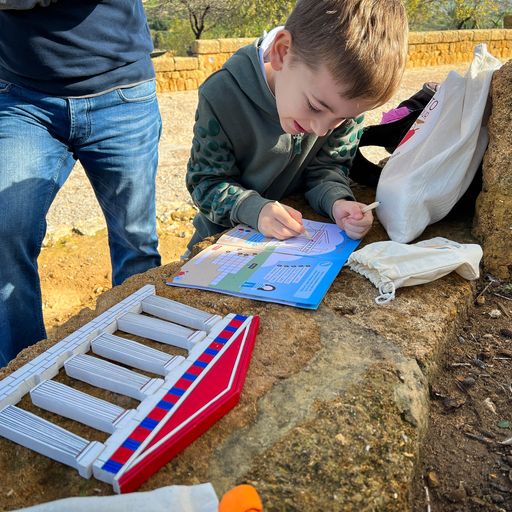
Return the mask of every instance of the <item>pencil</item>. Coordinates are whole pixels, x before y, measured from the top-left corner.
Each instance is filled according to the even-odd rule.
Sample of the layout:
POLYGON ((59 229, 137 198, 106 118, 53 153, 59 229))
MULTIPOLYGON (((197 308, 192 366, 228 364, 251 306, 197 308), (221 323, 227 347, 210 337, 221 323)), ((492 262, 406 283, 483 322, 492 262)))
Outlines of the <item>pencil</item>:
POLYGON ((304 227, 304 231, 303 233, 305 237, 309 240, 313 240, 313 237, 309 231, 305 228, 304 227))
POLYGON ((376 208, 380 205, 380 202, 376 201, 378 202, 374 202, 362 208, 361 211, 363 214, 376 208))
MULTIPOLYGON (((303 234, 307 239, 312 240, 313 238, 306 228, 304 228, 304 230, 303 234)), ((275 200, 275 204, 278 206, 283 210, 289 215, 287 210, 286 209, 280 202, 276 201, 275 200)))

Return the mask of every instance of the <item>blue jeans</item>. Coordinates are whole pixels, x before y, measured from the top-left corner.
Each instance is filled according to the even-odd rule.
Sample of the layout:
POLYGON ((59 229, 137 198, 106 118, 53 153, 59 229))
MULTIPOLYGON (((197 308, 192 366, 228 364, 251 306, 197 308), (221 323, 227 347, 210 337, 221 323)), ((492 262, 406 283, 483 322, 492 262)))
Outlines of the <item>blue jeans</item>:
POLYGON ((5 365, 21 350, 46 336, 43 320, 41 294, 37 260, 46 230, 46 215, 53 200, 78 159, 82 164, 106 219, 114 285, 119 284, 132 275, 160 265, 156 228, 155 181, 158 158, 157 148, 162 128, 154 81, 123 89, 118 89, 90 98, 67 98, 53 97, 0 81, 0 365, 5 365))

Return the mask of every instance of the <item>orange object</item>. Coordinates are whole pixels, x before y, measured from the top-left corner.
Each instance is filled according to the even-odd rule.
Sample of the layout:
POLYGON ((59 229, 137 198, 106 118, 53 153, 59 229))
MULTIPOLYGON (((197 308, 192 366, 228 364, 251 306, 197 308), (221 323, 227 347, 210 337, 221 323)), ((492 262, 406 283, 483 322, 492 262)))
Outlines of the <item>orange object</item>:
POLYGON ((244 484, 235 487, 223 495, 223 496, 219 504, 218 512, 263 512, 263 505, 258 493, 252 485, 244 484))

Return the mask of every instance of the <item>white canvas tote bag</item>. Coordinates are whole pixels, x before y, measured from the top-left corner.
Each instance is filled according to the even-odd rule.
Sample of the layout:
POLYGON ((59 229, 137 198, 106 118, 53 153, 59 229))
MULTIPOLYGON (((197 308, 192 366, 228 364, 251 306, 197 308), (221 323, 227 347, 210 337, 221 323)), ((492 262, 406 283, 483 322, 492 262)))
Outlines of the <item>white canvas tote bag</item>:
POLYGON ((382 171, 377 188, 376 198, 381 204, 376 214, 392 241, 407 243, 418 237, 428 225, 436 222, 445 217, 468 188, 483 157, 488 141, 487 129, 482 126, 493 72, 501 66, 501 62, 489 54, 485 44, 479 44, 474 51, 474 59, 464 78, 452 70, 389 159, 382 171))

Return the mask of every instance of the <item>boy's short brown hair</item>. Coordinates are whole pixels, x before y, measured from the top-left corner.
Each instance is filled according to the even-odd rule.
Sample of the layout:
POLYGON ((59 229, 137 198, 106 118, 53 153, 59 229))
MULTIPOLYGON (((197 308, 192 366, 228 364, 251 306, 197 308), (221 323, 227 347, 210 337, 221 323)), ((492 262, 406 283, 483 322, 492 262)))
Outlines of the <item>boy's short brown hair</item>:
POLYGON ((364 98, 375 101, 375 106, 385 103, 392 95, 400 83, 406 63, 408 40, 408 26, 405 8, 401 0, 298 0, 285 25, 292 37, 292 55, 314 70, 324 63, 337 82, 347 85, 348 89, 343 91, 343 95, 349 99, 364 98))

